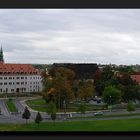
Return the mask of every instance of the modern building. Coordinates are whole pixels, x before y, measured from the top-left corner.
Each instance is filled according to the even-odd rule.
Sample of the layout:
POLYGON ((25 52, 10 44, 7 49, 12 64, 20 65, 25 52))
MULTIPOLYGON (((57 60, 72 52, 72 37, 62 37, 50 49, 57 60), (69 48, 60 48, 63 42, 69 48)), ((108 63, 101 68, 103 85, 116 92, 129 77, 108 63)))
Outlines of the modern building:
POLYGON ((38 92, 42 91, 42 81, 41 74, 39 70, 34 68, 31 64, 22 64, 6 63, 4 62, 3 51, 1 47, 0 54, 0 94, 5 93, 19 93, 38 92))

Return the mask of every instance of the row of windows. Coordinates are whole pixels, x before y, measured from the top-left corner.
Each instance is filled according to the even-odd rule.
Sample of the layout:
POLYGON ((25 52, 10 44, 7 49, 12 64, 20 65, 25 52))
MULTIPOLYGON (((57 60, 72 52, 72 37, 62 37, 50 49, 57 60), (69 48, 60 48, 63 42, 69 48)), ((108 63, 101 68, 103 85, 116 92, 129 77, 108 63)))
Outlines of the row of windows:
MULTIPOLYGON (((10 83, 4 82, 5 83, 0 82, 0 85, 9 85, 7 84, 11 85, 15 85, 15 83, 13 82, 8 82, 10 83)), ((21 82, 16 82, 17 85, 22 84, 20 85, 27 84, 27 82, 23 82, 19 83, 21 82)))
POLYGON ((0 72, 0 74, 37 74, 37 72, 0 72))
MULTIPOLYGON (((10 80, 11 79, 27 79, 27 77, 9 77, 10 80)), ((8 77, 0 77, 0 80, 4 80, 3 79, 5 80, 8 79, 8 77)), ((30 77, 30 79, 39 79, 39 77, 30 77)), ((40 77, 40 79, 41 79, 41 78, 40 77)))
POLYGON ((39 84, 39 82, 30 82, 30 84, 39 84))
MULTIPOLYGON (((3 79, 5 80, 8 79, 8 77, 0 77, 0 80, 4 80, 3 79)), ((20 77, 9 77, 10 80, 11 79, 20 79, 20 77)), ((27 79, 27 77, 21 77, 21 79, 25 79, 23 78, 27 79)))
MULTIPOLYGON (((30 92, 34 91, 38 91, 37 90, 39 91, 39 86, 38 89, 36 86, 36 90, 34 86, 34 89, 30 89, 30 92)), ((7 94, 8 90, 6 87, 6 90, 4 90, 1 88, 0 87, 0 92, 6 92, 7 94)), ((21 88, 20 91, 24 91, 25 93, 26 89, 27 88, 21 88)), ((11 92, 16 92, 16 90, 15 89, 11 89, 11 92)))
MULTIPOLYGON (((10 83, 4 82, 5 83, 0 82, 0 85, 9 85, 7 84, 11 85, 15 85, 15 83, 13 82, 8 82, 10 83)), ((22 84, 20 85, 27 84, 27 82, 26 82, 16 82, 17 85, 22 84)), ((39 84, 39 82, 30 82, 30 84, 39 84)))
MULTIPOLYGON (((11 79, 27 79, 27 77, 9 77, 10 80, 11 79)), ((0 77, 0 80, 7 79, 8 79, 8 77, 0 77)), ((30 79, 39 79, 39 77, 30 77, 30 79)), ((40 79, 41 79, 41 78, 40 77, 40 79)))
POLYGON ((7 90, 2 90, 2 89, 1 87, 0 92, 6 92, 7 94, 8 88, 5 89, 7 90))
POLYGON ((40 78, 38 77, 30 77, 30 79, 41 79, 41 76, 40 78))
POLYGON ((31 89, 32 87, 35 88, 39 88, 39 86, 30 86, 31 89))
MULTIPOLYGON (((2 90, 2 89, 1 87, 0 92, 8 92, 8 91, 7 87, 6 90, 2 90)), ((22 88, 19 90, 23 91, 26 91, 26 88, 22 88)), ((11 89, 11 92, 16 92, 16 90, 15 89, 11 89)))

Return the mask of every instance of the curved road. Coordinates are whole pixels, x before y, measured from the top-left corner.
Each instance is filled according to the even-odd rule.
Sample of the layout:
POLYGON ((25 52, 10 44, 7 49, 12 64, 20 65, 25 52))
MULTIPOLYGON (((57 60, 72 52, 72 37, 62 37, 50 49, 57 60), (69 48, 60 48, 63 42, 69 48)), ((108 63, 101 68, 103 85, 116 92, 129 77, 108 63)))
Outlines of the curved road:
MULTIPOLYGON (((5 102, 5 99, 0 99, 0 103, 1 113, 3 115, 0 115, 0 123, 25 123, 25 119, 22 119, 22 113, 24 112, 25 106, 27 106, 31 113, 31 116, 29 120, 27 121, 32 122, 33 122, 36 116, 37 112, 38 111, 35 111, 28 107, 24 101, 26 99, 17 98, 19 99, 13 99, 13 101, 15 105, 18 110, 19 113, 15 114, 11 114, 7 109, 5 102)), ((140 118, 140 116, 127 116, 123 117, 119 117, 99 118, 71 118, 73 119, 67 118, 67 121, 71 121, 86 120, 104 120, 119 119, 123 119, 136 118, 140 118)), ((115 114, 124 114, 129 113, 125 110, 115 110, 117 111, 113 110, 115 111, 104 111, 104 115, 115 114)), ((50 117, 47 113, 43 112, 41 112, 42 118, 43 116, 43 121, 51 121, 50 118, 50 117)), ((57 121, 64 121, 64 115, 66 114, 58 114, 57 117, 57 121)), ((72 113, 72 116, 75 117, 81 116, 81 114, 79 113, 72 113)), ((90 112, 85 115, 87 116, 92 116, 95 114, 92 112, 90 112)), ((133 113, 140 113, 140 109, 138 109, 133 113)))

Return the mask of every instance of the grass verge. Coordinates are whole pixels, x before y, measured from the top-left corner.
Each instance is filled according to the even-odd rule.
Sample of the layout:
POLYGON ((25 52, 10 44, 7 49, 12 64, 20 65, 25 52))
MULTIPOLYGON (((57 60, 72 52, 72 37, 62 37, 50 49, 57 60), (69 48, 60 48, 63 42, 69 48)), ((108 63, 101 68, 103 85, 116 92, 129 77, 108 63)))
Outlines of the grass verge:
POLYGON ((79 119, 78 118, 107 118, 116 117, 120 117, 133 116, 140 116, 140 113, 131 113, 129 114, 117 114, 107 115, 93 116, 83 116, 82 114, 82 117, 81 116, 79 117, 73 117, 70 119, 77 119, 75 118, 79 119))
MULTIPOLYGON (((41 99, 35 99, 31 100, 27 100, 26 103, 29 107, 35 110, 41 112, 39 111, 43 112, 46 112, 47 110, 46 111, 47 106, 45 100, 41 99)), ((105 109, 105 106, 103 105, 91 105, 87 104, 86 107, 87 107, 87 111, 93 111, 98 110, 105 109)), ((78 107, 79 107, 79 104, 68 104, 68 109, 67 107, 66 112, 76 112, 78 107)), ((59 112, 64 112, 64 109, 63 109, 59 112)))
POLYGON ((102 120, 86 121, 82 121, 64 122, 55 122, 55 125, 53 125, 53 122, 41 122, 40 126, 38 128, 37 124, 33 123, 25 124, 0 124, 0 131, 110 131, 140 131, 140 119, 121 119, 117 120, 102 120))

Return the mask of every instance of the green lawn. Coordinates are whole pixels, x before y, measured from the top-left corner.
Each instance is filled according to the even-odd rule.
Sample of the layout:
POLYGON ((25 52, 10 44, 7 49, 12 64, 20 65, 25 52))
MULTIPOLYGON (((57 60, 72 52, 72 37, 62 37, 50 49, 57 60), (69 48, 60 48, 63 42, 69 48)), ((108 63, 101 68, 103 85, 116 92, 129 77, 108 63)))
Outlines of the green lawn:
POLYGON ((31 100, 27 100, 26 103, 29 107, 37 111, 46 112, 47 105, 46 104, 45 100, 41 99, 35 99, 31 100))
POLYGON ((32 99, 34 100, 29 100, 25 102, 29 105, 46 105, 46 104, 45 100, 41 99, 32 99))
POLYGON ((121 120, 101 120, 87 121, 83 121, 63 122, 56 122, 54 126, 52 122, 43 122, 41 123, 39 129, 37 125, 38 124, 33 123, 27 124, 0 124, 0 131, 140 131, 140 119, 123 119, 121 120))
MULTIPOLYGON (((29 108, 31 108, 37 111, 46 112, 47 105, 46 104, 45 100, 41 99, 32 99, 34 100, 30 100, 26 101, 27 105, 31 107, 29 108)), ((105 106, 103 105, 93 105, 87 104, 86 107, 87 107, 87 111, 93 111, 98 110, 105 109, 105 106)), ((66 112, 76 112, 78 107, 79 107, 79 104, 69 104, 67 110, 66 108, 66 112)), ((62 112, 64 112, 64 110, 59 111, 62 112)))
POLYGON ((12 112, 17 112, 18 111, 16 107, 15 106, 15 105, 12 100, 7 100, 9 101, 6 101, 7 106, 9 111, 12 112))

